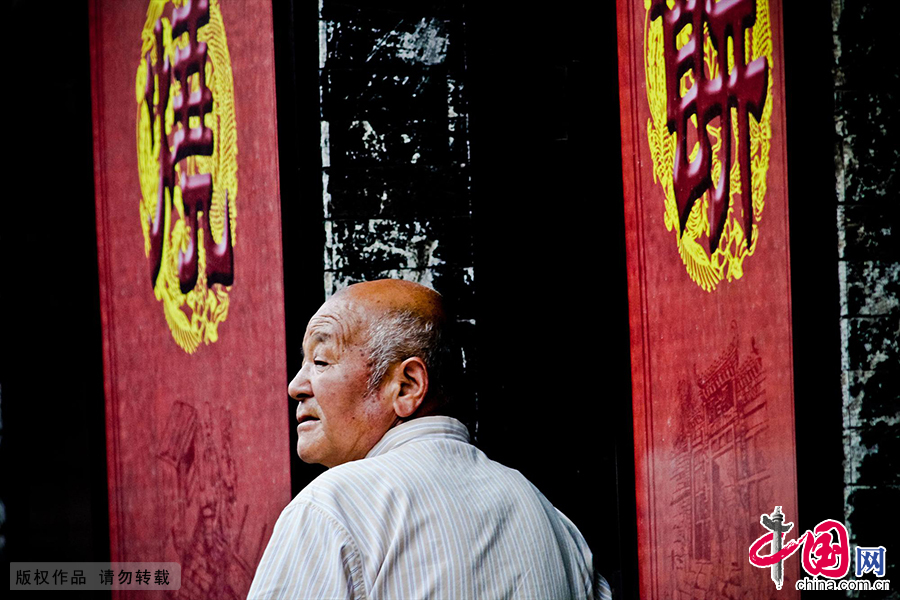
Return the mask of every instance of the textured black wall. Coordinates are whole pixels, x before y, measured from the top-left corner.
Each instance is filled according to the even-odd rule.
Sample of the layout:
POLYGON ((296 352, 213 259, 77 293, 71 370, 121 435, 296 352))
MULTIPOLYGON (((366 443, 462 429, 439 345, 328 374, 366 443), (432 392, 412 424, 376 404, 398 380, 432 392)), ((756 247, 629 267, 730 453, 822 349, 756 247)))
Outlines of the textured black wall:
MULTIPOLYGON (((329 295, 350 283, 379 276, 403 277, 429 284, 451 298, 463 301, 472 294, 472 251, 468 164, 467 109, 464 96, 464 52, 462 20, 458 9, 444 8, 440 3, 364 2, 354 3, 324 2, 320 10, 319 31, 323 197, 325 224, 325 291, 329 295)), ((461 308, 461 318, 471 318, 469 301, 461 308)))
POLYGON ((835 111, 835 167, 837 184, 838 274, 841 292, 840 318, 842 354, 841 383, 843 388, 845 471, 845 513, 853 543, 865 546, 887 546, 887 574, 896 574, 900 561, 889 545, 900 539, 900 519, 896 519, 896 508, 900 503, 900 240, 900 109, 900 64, 896 59, 896 37, 897 9, 895 3, 872 0, 833 0, 835 111))
MULTIPOLYGON (((468 110, 465 93, 465 52, 463 19, 459 3, 384 1, 374 2, 320 2, 318 41, 320 108, 320 140, 324 229, 324 289, 326 297, 355 282, 386 277, 409 279, 433 287, 445 297, 455 315, 468 381, 475 361, 474 333, 474 276, 469 164, 468 110)), ((466 419, 474 423, 474 391, 469 384, 457 392, 458 405, 467 405, 466 419)))

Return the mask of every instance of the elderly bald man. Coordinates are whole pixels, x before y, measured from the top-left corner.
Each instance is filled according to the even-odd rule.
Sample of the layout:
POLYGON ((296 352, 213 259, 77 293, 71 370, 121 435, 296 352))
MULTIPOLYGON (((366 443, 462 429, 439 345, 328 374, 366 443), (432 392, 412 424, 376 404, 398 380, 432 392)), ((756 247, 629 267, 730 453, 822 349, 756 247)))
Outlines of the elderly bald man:
POLYGON ((249 598, 509 598, 572 599, 592 597, 591 553, 578 529, 519 473, 490 460, 469 442, 468 431, 460 421, 444 415, 448 400, 442 380, 449 354, 445 335, 446 317, 440 295, 424 286, 400 280, 382 280, 353 285, 332 296, 310 320, 303 342, 304 363, 287 390, 297 402, 298 454, 303 461, 329 466, 284 509, 258 567, 249 598))

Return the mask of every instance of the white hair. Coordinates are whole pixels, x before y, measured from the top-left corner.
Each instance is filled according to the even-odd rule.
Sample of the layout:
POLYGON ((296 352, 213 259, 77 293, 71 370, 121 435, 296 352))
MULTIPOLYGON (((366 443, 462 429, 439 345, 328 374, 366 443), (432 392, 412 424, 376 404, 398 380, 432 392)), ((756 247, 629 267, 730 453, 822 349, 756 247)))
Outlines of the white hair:
POLYGON ((368 353, 369 367, 368 392, 373 392, 379 388, 391 366, 412 357, 420 357, 425 364, 429 377, 428 398, 443 399, 443 390, 442 374, 448 352, 443 323, 439 320, 408 309, 392 309, 369 322, 365 345, 368 353))

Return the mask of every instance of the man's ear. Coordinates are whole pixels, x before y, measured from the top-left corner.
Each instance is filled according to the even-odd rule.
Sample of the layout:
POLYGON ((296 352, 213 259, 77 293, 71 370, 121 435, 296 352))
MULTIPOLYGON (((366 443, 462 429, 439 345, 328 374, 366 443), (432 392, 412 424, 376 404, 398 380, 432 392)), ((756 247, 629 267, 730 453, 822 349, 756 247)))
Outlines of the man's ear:
POLYGON ((418 357, 412 357, 405 360, 396 367, 394 374, 396 395, 393 399, 393 408, 399 418, 408 418, 418 410, 426 396, 428 388, 428 374, 427 369, 422 359, 418 357))

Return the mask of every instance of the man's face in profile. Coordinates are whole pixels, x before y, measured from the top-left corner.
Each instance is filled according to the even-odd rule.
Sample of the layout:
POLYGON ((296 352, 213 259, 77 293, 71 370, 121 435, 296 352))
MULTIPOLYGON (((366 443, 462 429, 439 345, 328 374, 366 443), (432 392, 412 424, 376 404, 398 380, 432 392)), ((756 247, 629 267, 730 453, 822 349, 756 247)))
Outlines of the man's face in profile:
POLYGON ((288 387, 289 395, 300 402, 297 409, 298 429, 298 454, 304 462, 321 464, 331 467, 353 460, 363 458, 391 425, 394 414, 381 401, 379 392, 367 393, 368 379, 368 355, 359 336, 366 315, 360 310, 353 312, 346 302, 333 298, 324 304, 310 321, 303 342, 303 366, 288 387))

